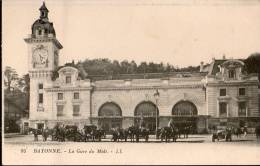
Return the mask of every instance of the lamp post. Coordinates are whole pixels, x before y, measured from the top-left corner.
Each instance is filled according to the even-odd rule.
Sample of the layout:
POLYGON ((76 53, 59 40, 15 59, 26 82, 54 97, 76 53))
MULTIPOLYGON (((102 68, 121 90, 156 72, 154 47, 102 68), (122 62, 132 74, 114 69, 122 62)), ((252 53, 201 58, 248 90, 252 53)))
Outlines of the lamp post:
POLYGON ((158 100, 160 95, 158 89, 156 89, 156 93, 155 91, 154 95, 156 103, 156 125, 155 134, 157 140, 158 138, 158 133, 157 135, 158 125, 158 100))

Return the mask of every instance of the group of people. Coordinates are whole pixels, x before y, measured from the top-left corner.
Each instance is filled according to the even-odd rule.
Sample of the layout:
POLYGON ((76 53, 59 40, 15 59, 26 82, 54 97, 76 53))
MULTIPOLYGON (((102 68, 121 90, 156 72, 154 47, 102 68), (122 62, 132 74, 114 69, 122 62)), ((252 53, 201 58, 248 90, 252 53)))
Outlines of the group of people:
POLYGON ((38 135, 42 135, 43 141, 47 141, 47 139, 50 135, 51 136, 51 140, 54 141, 64 142, 66 140, 79 141, 83 141, 91 139, 93 140, 97 138, 97 136, 99 140, 106 134, 102 128, 98 129, 97 130, 97 126, 93 125, 89 126, 85 126, 82 128, 77 127, 79 126, 73 125, 67 125, 65 126, 64 124, 60 125, 61 124, 56 124, 53 128, 49 128, 47 127, 40 129, 36 129, 30 128, 30 131, 33 133, 34 137, 34 141, 38 141, 38 135))
MULTIPOLYGON (((34 137, 34 141, 38 141, 38 135, 42 135, 43 141, 47 141, 47 137, 51 136, 52 141, 55 141, 64 142, 66 138, 70 135, 74 138, 75 141, 76 137, 75 134, 78 134, 78 137, 84 137, 84 139, 88 139, 94 137, 94 135, 97 135, 101 140, 101 135, 104 139, 105 132, 97 132, 100 131, 104 131, 101 129, 96 129, 98 128, 97 127, 93 125, 96 128, 92 128, 86 129, 85 126, 81 129, 74 125, 70 126, 71 127, 63 125, 65 124, 59 125, 61 124, 56 124, 53 128, 49 128, 47 127, 40 129, 31 129, 32 134, 33 132, 34 137)), ((112 128, 112 133, 113 139, 115 135, 118 138, 122 137, 122 135, 126 135, 130 136, 131 135, 131 131, 140 134, 145 133, 145 135, 149 135, 150 131, 143 120, 141 120, 139 124, 130 126, 126 129, 122 129, 118 127, 112 128), (138 132, 134 131, 138 129, 138 132)), ((172 119, 168 122, 168 123, 167 127, 171 129, 176 135, 177 133, 177 138, 181 138, 181 135, 184 135, 184 138, 188 138, 188 134, 192 133, 193 127, 192 125, 174 123, 172 119)), ((229 133, 233 134, 239 137, 242 135, 245 137, 247 136, 248 130, 246 126, 242 127, 232 127, 228 128, 230 132, 229 133)), ((260 140, 260 125, 257 125, 255 129, 256 138, 260 140)), ((158 129, 157 134, 160 134, 160 129, 158 129)))
POLYGON ((192 133, 193 126, 189 124, 177 124, 179 125, 174 124, 172 118, 168 123, 168 127, 170 127, 173 131, 175 128, 175 132, 178 134, 178 138, 181 138, 181 134, 185 135, 184 136, 184 138, 188 138, 188 135, 192 133))
POLYGON ((34 137, 34 141, 38 141, 39 139, 38 140, 38 135, 42 135, 43 141, 47 141, 47 139, 50 135, 52 136, 52 140, 65 141, 65 134, 67 129, 66 128, 64 124, 63 125, 59 125, 57 124, 53 127, 55 128, 49 129, 48 127, 39 129, 31 129, 30 131, 33 133, 34 137))

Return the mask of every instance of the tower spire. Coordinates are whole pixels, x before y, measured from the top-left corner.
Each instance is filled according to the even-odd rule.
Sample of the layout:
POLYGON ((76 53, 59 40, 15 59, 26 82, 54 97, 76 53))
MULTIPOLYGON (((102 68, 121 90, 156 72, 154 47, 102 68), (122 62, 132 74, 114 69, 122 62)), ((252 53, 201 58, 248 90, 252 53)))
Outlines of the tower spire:
POLYGON ((43 1, 43 3, 41 7, 39 8, 40 12, 40 19, 47 19, 48 21, 48 14, 49 10, 47 8, 45 4, 45 1, 43 1))

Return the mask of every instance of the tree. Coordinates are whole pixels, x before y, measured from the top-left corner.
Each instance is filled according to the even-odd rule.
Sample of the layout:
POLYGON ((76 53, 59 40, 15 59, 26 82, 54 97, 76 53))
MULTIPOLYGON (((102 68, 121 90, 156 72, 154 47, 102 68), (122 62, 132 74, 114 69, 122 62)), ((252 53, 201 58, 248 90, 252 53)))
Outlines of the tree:
POLYGON ((245 61, 245 66, 248 73, 260 73, 260 53, 254 53, 250 55, 245 61))
POLYGON ((114 60, 112 64, 112 68, 113 74, 120 74, 121 68, 120 70, 121 66, 120 68, 120 63, 116 60, 114 60))
POLYGON ((130 64, 130 73, 135 74, 137 71, 137 65, 133 59, 130 64))
POLYGON ((145 62, 141 62, 137 69, 138 71, 138 73, 146 73, 146 71, 148 67, 147 63, 145 62))
POLYGON ((126 60, 125 60, 120 63, 120 64, 122 71, 121 69, 122 73, 123 74, 128 74, 130 70, 130 65, 128 61, 126 60))
POLYGON ((21 77, 23 78, 18 78, 18 83, 19 89, 25 93, 28 93, 29 95, 30 87, 30 79, 29 74, 26 74, 21 77))
POLYGON ((83 64, 80 62, 79 61, 77 65, 76 65, 79 71, 79 77, 81 77, 81 79, 85 79, 87 76, 88 75, 84 69, 83 64))
POLYGON ((8 66, 6 66, 4 73, 4 84, 7 88, 8 93, 9 92, 11 91, 11 87, 14 87, 16 82, 18 79, 18 75, 16 71, 12 67, 8 66))
POLYGON ((244 62, 245 62, 245 66, 246 70, 249 74, 252 73, 258 73, 258 78, 260 82, 260 53, 254 53, 250 55, 244 62))

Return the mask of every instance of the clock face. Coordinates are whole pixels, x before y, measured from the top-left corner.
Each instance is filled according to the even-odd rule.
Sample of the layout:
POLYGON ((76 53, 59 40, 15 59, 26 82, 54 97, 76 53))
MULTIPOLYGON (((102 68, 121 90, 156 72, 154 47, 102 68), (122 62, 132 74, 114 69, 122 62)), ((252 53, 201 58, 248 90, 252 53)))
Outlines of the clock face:
POLYGON ((48 53, 47 48, 46 50, 43 46, 39 46, 41 47, 36 47, 38 48, 34 49, 33 54, 33 61, 34 67, 45 67, 47 66, 48 58, 48 53))

